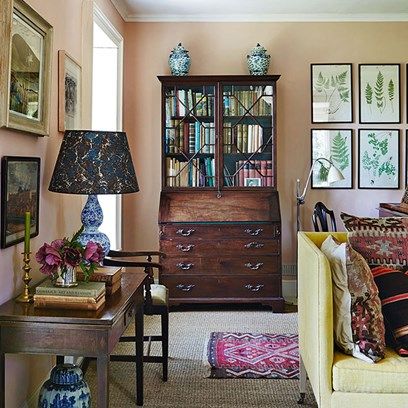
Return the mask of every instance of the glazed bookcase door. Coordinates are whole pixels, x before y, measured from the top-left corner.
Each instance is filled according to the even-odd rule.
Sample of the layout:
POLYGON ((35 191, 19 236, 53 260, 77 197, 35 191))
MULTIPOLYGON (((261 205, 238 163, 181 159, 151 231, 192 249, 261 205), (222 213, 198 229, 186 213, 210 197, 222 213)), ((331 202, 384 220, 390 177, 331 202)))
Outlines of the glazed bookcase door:
POLYGON ((250 85, 240 84, 222 86, 222 158, 222 178, 224 187, 245 188, 276 187, 274 153, 275 145, 273 123, 273 116, 274 86, 270 84, 254 83, 250 85))
POLYGON ((164 85, 163 90, 164 116, 163 152, 164 159, 164 171, 163 188, 216 188, 216 131, 215 116, 216 108, 215 85, 210 84, 206 85, 201 84, 197 85, 189 83, 176 85, 164 85))

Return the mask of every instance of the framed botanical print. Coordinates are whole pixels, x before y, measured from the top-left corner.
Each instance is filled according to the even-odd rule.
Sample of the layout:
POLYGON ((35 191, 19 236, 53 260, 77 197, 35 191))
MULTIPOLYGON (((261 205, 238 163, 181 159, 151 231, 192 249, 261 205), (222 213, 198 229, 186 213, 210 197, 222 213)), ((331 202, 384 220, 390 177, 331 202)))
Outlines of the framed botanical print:
POLYGON ((58 50, 58 75, 59 79, 58 84, 58 127, 59 131, 72 130, 81 128, 81 101, 81 66, 67 53, 63 50, 58 50))
POLYGON ((400 94, 400 64, 359 64, 359 96, 360 104, 359 119, 360 123, 401 123, 400 94))
POLYGON ((358 152, 358 187, 361 189, 398 189, 400 185, 399 183, 400 179, 400 145, 399 141, 401 132, 397 129, 359 129, 358 152))
POLYGON ((311 103, 312 123, 349 123, 353 122, 352 64, 311 64, 311 103))
POLYGON ((0 125, 41 135, 47 135, 49 131, 49 113, 50 95, 52 27, 33 9, 22 0, 10 0, 2 2, 0 16, 2 22, 0 30, 0 61, 5 62, 0 71, 0 125))
POLYGON ((3 248, 11 246, 23 241, 25 228, 24 220, 26 211, 30 211, 31 217, 30 233, 31 238, 39 234, 39 205, 40 183, 40 158, 30 157, 3 156, 1 164, 1 247, 3 248))
POLYGON ((311 148, 312 154, 311 159, 314 164, 311 183, 311 188, 323 188, 348 189, 353 188, 353 150, 352 129, 311 129, 311 148), (333 164, 342 174, 344 179, 329 184, 328 178, 329 170, 333 164))

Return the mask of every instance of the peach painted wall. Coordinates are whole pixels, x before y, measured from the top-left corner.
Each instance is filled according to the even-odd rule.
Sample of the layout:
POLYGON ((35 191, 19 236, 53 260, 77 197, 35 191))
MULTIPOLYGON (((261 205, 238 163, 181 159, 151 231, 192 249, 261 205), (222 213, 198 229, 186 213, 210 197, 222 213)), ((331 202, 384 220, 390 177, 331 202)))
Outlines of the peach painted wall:
MULTIPOLYGON (((281 75, 277 88, 278 188, 280 195, 282 219, 283 263, 295 263, 295 182, 299 177, 304 184, 310 164, 310 130, 312 126, 310 116, 310 63, 353 63, 355 108, 353 124, 331 125, 332 128, 354 128, 354 169, 356 169, 358 114, 358 63, 401 63, 402 80, 403 124, 388 126, 405 131, 406 126, 405 101, 405 86, 406 40, 408 33, 408 23, 272 23, 127 23, 125 39, 125 62, 124 127, 130 139, 141 192, 125 198, 125 243, 127 247, 158 248, 157 220, 160 185, 160 85, 156 75, 170 74, 167 62, 170 51, 180 40, 188 50, 192 60, 190 75, 209 74, 247 74, 246 55, 257 42, 266 47, 271 55, 270 73, 281 75)), ((379 202, 398 202, 402 196, 402 190, 354 190, 309 190, 302 213, 305 229, 311 229, 310 217, 314 202, 321 200, 338 212, 342 210, 356 214, 374 216, 379 202)), ((405 156, 405 132, 401 138, 401 157, 405 156)), ((401 175, 405 166, 405 159, 401 159, 401 175)), ((353 178, 357 186, 357 170, 353 178)), ((405 177, 401 176, 401 186, 405 181, 405 177)), ((315 125, 323 129, 328 125, 315 125)))
MULTIPOLYGON (((80 214, 82 207, 81 197, 52 193, 47 190, 63 134, 58 132, 57 114, 58 108, 58 50, 63 49, 82 64, 85 72, 90 70, 89 62, 84 66, 82 62, 83 43, 92 45, 92 31, 86 31, 92 21, 92 12, 93 2, 89 0, 27 0, 27 3, 43 16, 53 27, 52 66, 52 80, 50 106, 50 134, 47 138, 3 128, 0 129, 0 156, 33 156, 41 158, 40 226, 39 235, 31 240, 31 248, 34 253, 42 244, 56 238, 70 235, 80 227, 80 214), (89 23, 83 26, 83 20, 89 23)), ((46 378, 54 363, 53 356, 44 356, 6 355, 6 407, 21 407, 46 378)), ((22 243, 5 249, 0 249, 0 280, 0 304, 20 293, 22 289, 22 259, 21 254, 23 247, 22 243)), ((123 32, 123 22, 109 0, 98 0, 101 9, 118 25, 117 29, 123 32)), ((43 278, 34 259, 31 272, 33 283, 43 278)), ((84 97, 89 99, 91 82, 84 81, 84 97)), ((84 123, 89 122, 89 118, 84 118, 84 123)))

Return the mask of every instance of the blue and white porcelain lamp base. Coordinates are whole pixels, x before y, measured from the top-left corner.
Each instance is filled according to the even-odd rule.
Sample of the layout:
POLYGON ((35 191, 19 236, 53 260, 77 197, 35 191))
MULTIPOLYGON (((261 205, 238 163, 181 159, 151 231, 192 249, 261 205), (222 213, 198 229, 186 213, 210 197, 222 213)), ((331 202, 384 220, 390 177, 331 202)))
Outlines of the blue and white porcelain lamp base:
POLYGON ((102 209, 98 200, 97 195, 89 195, 86 203, 82 211, 81 215, 81 219, 84 229, 78 239, 81 244, 85 246, 89 241, 94 241, 92 242, 98 243, 102 246, 105 256, 107 255, 110 249, 110 243, 109 239, 106 234, 99 231, 99 227, 102 225, 103 219, 103 214, 102 209))

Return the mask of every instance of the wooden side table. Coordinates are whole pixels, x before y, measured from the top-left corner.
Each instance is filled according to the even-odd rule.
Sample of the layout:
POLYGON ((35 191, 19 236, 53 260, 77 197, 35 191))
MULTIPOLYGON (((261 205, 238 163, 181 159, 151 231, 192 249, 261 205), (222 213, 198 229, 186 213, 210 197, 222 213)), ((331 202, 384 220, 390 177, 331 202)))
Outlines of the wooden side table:
POLYGON ((408 205, 399 203, 380 203, 378 209, 380 218, 381 217, 408 217, 408 205))
POLYGON ((96 357, 97 361, 97 408, 109 408, 109 385, 108 380, 110 355, 122 334, 131 321, 135 319, 136 352, 135 356, 136 382, 136 405, 143 405, 143 305, 144 299, 143 286, 147 276, 143 273, 135 273, 127 272, 122 275, 121 289, 106 299, 105 306, 98 311, 55 309, 37 309, 31 304, 17 303, 11 300, 0 306, 0 408, 5 408, 5 353, 47 354, 96 357))

